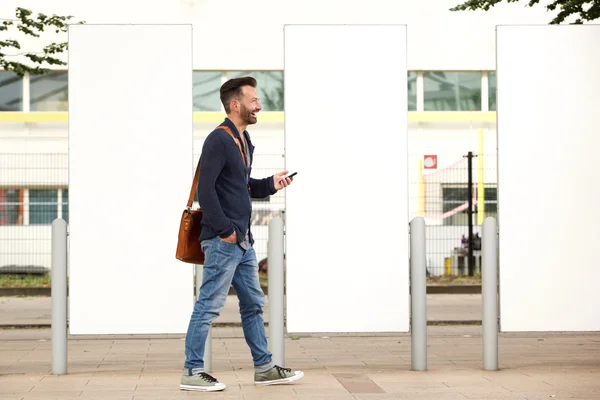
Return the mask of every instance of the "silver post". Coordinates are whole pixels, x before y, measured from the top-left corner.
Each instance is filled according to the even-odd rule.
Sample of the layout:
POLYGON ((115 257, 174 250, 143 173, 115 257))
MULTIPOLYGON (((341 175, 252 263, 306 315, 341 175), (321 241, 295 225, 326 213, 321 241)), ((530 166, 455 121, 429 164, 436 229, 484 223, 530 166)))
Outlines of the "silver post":
POLYGON ((482 300, 483 304, 482 315, 483 345, 483 366, 485 370, 498 370, 498 327, 497 286, 498 280, 497 276, 498 272, 497 257, 497 227, 495 218, 491 217, 486 217, 483 223, 482 232, 482 300))
MULTIPOLYGON (((207 374, 212 372, 212 326, 208 332, 207 338, 205 344, 205 349, 203 358, 204 362, 204 370, 207 374)), ((200 295, 200 289, 202 285, 203 277, 203 265, 196 265, 195 277, 196 287, 196 302, 200 295)))
POLYGON ((268 249, 268 280, 269 326, 270 350, 273 356, 273 360, 276 365, 285 366, 284 325, 284 235, 283 228, 284 226, 282 218, 276 217, 271 220, 269 224, 268 249))
POLYGON ((426 300, 426 247, 425 222, 422 217, 415 217, 410 224, 410 261, 411 283, 411 369, 415 371, 423 371, 427 370, 427 323, 426 300))
POLYGON ((52 357, 52 373, 56 375, 63 375, 67 374, 67 224, 65 220, 61 218, 57 218, 52 223, 52 240, 51 291, 52 315, 51 331, 52 357))

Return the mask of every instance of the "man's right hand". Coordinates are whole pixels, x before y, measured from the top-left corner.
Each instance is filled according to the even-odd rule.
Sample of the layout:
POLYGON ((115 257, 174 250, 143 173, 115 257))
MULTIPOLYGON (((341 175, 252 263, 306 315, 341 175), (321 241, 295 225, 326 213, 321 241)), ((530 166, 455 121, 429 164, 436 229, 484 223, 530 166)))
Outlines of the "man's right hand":
POLYGON ((237 235, 235 229, 232 234, 226 238, 221 238, 222 241, 229 243, 236 243, 237 241, 237 235))

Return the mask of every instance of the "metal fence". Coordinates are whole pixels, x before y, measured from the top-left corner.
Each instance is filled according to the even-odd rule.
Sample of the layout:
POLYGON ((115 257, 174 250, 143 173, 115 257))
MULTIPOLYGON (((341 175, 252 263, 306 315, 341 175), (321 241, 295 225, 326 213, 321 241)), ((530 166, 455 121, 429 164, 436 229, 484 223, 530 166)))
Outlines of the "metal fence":
MULTIPOLYGON (((68 153, 28 153, 24 154, 14 153, 0 153, 0 273, 18 272, 23 273, 37 273, 50 271, 51 263, 51 222, 57 218, 62 218, 69 222, 68 153)), ((284 201, 283 194, 277 194, 265 199, 253 201, 252 229, 255 237, 255 248, 259 261, 267 257, 267 238, 269 221, 274 217, 283 215, 284 201)), ((252 174, 256 177, 268 176, 283 170, 283 154, 256 154, 257 162, 252 174)), ((199 154, 194 153, 194 164, 198 162, 199 154)), ((187 199, 181 199, 183 208, 187 199)))
POLYGON ((426 219, 427 255, 427 270, 429 275, 480 275, 481 253, 480 229, 485 217, 497 217, 497 198, 496 169, 491 167, 484 168, 483 158, 491 159, 485 165, 494 165, 496 155, 471 153, 471 168, 469 168, 469 151, 464 156, 453 161, 443 168, 428 169, 424 166, 419 175, 419 214, 426 219), (472 262, 469 270, 469 247, 470 243, 472 248, 472 262))
MULTIPOLYGON (((69 222, 68 169, 68 153, 48 153, 0 154, 0 273, 15 270, 26 272, 37 272, 50 269, 51 263, 51 222, 60 216, 69 222)), ((409 181, 410 213, 411 218, 417 215, 424 216, 427 224, 427 266, 429 275, 450 275, 467 274, 468 213, 469 197, 468 159, 464 157, 449 163, 447 167, 431 169, 427 160, 409 168, 412 177, 409 181)), ((485 172, 479 154, 474 154, 472 170, 473 240, 474 244, 475 274, 479 264, 478 237, 483 217, 497 216, 496 170, 490 167, 485 172)), ((255 248, 259 262, 267 257, 268 222, 275 216, 284 216, 285 208, 284 193, 278 193, 269 198, 253 201, 252 228, 256 242, 255 248)), ((284 169, 284 154, 256 154, 253 172, 254 177, 266 177, 284 169)), ((486 165, 495 165, 495 154, 487 156, 486 165)), ((200 157, 199 149, 194 150, 194 167, 200 157)))

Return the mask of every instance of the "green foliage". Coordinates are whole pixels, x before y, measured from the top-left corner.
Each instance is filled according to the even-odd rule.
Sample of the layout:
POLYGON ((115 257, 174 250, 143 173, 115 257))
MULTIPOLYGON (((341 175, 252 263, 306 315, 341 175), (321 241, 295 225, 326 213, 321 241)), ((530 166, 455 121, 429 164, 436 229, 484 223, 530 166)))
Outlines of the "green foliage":
MULTIPOLYGON (((556 17, 549 22, 549 24, 559 24, 565 22, 569 17, 574 16, 575 20, 570 24, 582 24, 587 21, 593 21, 600 18, 600 0, 555 0, 546 6, 548 11, 560 10, 556 17)), ((451 8, 450 11, 479 10, 487 11, 495 5, 504 1, 510 3, 516 2, 520 0, 468 0, 463 3, 451 8)), ((539 3, 539 0, 529 0, 527 4, 530 8, 539 3)))
POLYGON ((28 274, 0 274, 0 288, 26 288, 49 287, 51 286, 51 278, 49 274, 38 275, 28 274))
MULTIPOLYGON (((4 39, 0 41, 0 70, 12 71, 21 77, 27 72, 36 75, 45 74, 50 70, 43 65, 65 65, 67 64, 63 61, 56 57, 68 49, 68 42, 51 43, 43 47, 40 52, 18 52, 22 49, 20 43, 14 39, 4 39), (29 60, 32 65, 13 60, 18 56, 22 56, 29 60)), ((15 29, 22 34, 39 38, 43 32, 53 31, 56 33, 67 32, 69 23, 73 16, 62 16, 54 15, 50 16, 40 13, 34 16, 31 10, 18 7, 16 8, 15 19, 0 19, 0 35, 5 38, 10 31, 15 29)), ((78 24, 86 23, 82 21, 78 24)))

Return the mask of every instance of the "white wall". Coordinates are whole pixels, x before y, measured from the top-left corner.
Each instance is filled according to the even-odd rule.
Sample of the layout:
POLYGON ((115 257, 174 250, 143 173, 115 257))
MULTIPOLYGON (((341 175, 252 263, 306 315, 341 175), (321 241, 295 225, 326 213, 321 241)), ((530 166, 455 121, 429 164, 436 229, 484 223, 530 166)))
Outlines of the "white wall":
POLYGON ((179 224, 185 206, 180 200, 189 193, 192 182, 192 65, 191 27, 183 25, 85 25, 70 27, 69 112, 69 328, 71 334, 153 334, 185 332, 193 306, 193 266, 179 261, 175 257, 179 224), (96 111, 102 107, 108 116, 100 119, 96 111), (114 57, 110 66, 104 66, 101 60, 114 57), (155 72, 163 78, 149 85, 155 72), (114 190, 107 190, 98 195, 100 189, 112 185, 114 190), (120 93, 118 100, 113 100, 115 91, 120 93))
MULTIPOLYGON (((93 23, 192 23, 194 27, 194 69, 235 70, 283 69, 283 26, 289 24, 408 24, 408 70, 493 70, 495 66, 495 26, 499 24, 546 24, 554 15, 544 9, 545 0, 533 8, 525 7, 523 3, 498 5, 487 12, 473 11, 452 12, 448 10, 464 0, 377 0, 354 2, 343 0, 259 0, 251 3, 241 0, 155 0, 150 7, 147 0, 55 0, 51 2, 44 0, 3 0, 0 4, 0 17, 7 18, 13 16, 15 7, 28 7, 37 12, 75 15, 75 19, 93 23)), ((41 41, 27 39, 23 41, 25 50, 39 49, 41 41)))
POLYGON ((597 262, 600 216, 598 209, 600 170, 597 165, 597 152, 600 147, 600 121, 597 114, 600 107, 598 68, 600 64, 600 26, 534 26, 498 27, 498 101, 499 221, 500 321, 502 331, 583 331, 600 329, 600 269, 597 262), (544 171, 534 179, 529 178, 523 169, 544 171), (522 74, 523 65, 539 73, 534 76, 522 74), (545 142, 543 152, 536 151, 536 145, 541 141, 545 142), (528 95, 524 97, 521 89, 528 86, 528 95))
POLYGON ((286 189, 286 258, 287 328, 289 332, 376 332, 409 331, 408 213, 407 183, 407 114, 406 27, 399 25, 376 26, 293 25, 285 28, 285 149, 287 170, 299 172, 294 184, 286 189), (359 109, 349 110, 347 101, 330 101, 329 90, 339 94, 341 98, 359 102, 364 98, 376 98, 383 104, 395 104, 396 108, 388 111, 387 119, 372 119, 379 107, 377 102, 363 103, 359 109), (365 78, 378 72, 390 74, 398 70, 398 79, 383 86, 365 78), (315 105, 308 119, 306 105, 311 103, 315 105), (389 42, 398 44, 397 49, 386 51, 389 42), (356 79, 356 86, 346 84, 350 79, 356 79), (362 79, 355 78, 363 72, 362 79))

